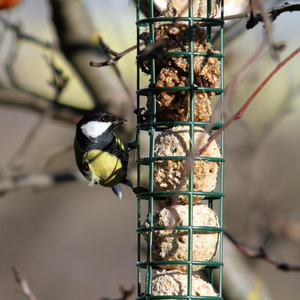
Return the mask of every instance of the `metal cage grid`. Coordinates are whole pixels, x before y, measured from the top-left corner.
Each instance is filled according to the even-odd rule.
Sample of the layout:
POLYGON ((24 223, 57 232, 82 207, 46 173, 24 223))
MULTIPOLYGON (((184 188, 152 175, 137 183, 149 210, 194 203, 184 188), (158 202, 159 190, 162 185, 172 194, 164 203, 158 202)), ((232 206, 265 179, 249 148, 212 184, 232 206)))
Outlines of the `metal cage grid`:
MULTIPOLYGON (((149 191, 137 194, 137 234, 138 244, 137 267, 138 289, 137 299, 222 299, 223 255, 223 211, 224 189, 224 135, 221 136, 220 145, 222 158, 202 157, 194 157, 192 161, 199 160, 216 161, 221 163, 219 171, 219 191, 205 192, 193 191, 193 166, 191 162, 191 171, 189 175, 189 189, 185 191, 155 191, 153 181, 155 160, 188 160, 187 156, 176 156, 154 157, 155 134, 160 132, 167 128, 179 125, 185 125, 190 127, 190 149, 192 149, 194 130, 196 126, 206 127, 209 123, 213 131, 219 128, 224 124, 223 107, 223 23, 223 0, 220 9, 221 17, 207 18, 193 17, 193 0, 188 0, 188 17, 177 17, 176 21, 189 23, 189 51, 183 52, 165 52, 161 55, 184 56, 189 57, 189 78, 190 86, 178 87, 155 87, 156 78, 155 73, 155 61, 157 53, 154 49, 150 55, 150 83, 148 88, 141 88, 141 66, 137 63, 137 112, 143 107, 142 97, 151 97, 152 111, 150 121, 146 122, 142 121, 139 115, 137 125, 137 185, 141 185, 142 166, 147 166, 149 177, 149 191), (164 226, 153 226, 154 201, 161 201, 164 196, 179 195, 188 195, 189 226, 177 226, 173 229, 188 231, 188 259, 184 261, 152 261, 153 230, 167 230, 164 226), (187 264, 187 295, 174 295, 152 296, 151 283, 154 269, 167 264, 187 264), (179 121, 157 122, 156 117, 156 93, 167 90, 176 91, 188 91, 190 99, 190 121, 179 121), (221 77, 220 88, 204 87, 195 87, 194 82, 194 59, 196 55, 217 57, 221 64, 221 77), (220 96, 221 111, 218 123, 194 122, 194 91, 214 92, 220 96), (218 253, 213 261, 193 261, 193 236, 194 232, 220 232, 220 238, 218 249, 218 253), (193 51, 193 26, 194 22, 200 22, 207 31, 207 42, 211 43, 213 26, 218 28, 220 35, 220 53, 201 53, 193 51), (201 202, 207 202, 208 207, 218 212, 220 227, 193 226, 193 198, 196 194, 206 196, 201 202), (217 292, 218 296, 198 296, 192 295, 192 265, 204 265, 207 272, 207 281, 212 284, 217 292), (148 133, 149 145, 148 156, 141 155, 141 137, 142 133, 148 133), (143 206, 146 206, 147 229, 143 225, 143 206), (143 247, 143 234, 147 233, 147 246, 143 247)), ((149 0, 149 18, 141 18, 140 11, 140 0, 136 0, 137 16, 137 57, 138 61, 142 54, 139 40, 141 33, 147 27, 149 31, 149 44, 153 44, 155 40, 154 33, 155 22, 175 22, 175 17, 154 17, 154 11, 153 0, 149 0)), ((207 16, 211 15, 212 7, 211 0, 207 0, 207 16)))

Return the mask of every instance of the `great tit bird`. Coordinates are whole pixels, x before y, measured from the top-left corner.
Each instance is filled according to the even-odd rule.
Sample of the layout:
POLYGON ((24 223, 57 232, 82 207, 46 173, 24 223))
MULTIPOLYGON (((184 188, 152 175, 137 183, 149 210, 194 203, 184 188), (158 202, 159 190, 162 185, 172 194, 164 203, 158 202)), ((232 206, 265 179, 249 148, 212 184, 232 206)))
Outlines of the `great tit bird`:
POLYGON ((116 126, 127 122, 125 119, 117 118, 114 114, 106 112, 100 112, 96 111, 85 115, 77 124, 76 133, 74 141, 74 148, 77 166, 85 178, 86 178, 90 181, 89 185, 99 184, 106 187, 111 187, 113 191, 121 200, 123 196, 123 193, 119 183, 122 183, 128 185, 135 191, 132 182, 127 177, 127 172, 128 160, 131 149, 136 148, 135 142, 123 142, 113 131, 116 126))

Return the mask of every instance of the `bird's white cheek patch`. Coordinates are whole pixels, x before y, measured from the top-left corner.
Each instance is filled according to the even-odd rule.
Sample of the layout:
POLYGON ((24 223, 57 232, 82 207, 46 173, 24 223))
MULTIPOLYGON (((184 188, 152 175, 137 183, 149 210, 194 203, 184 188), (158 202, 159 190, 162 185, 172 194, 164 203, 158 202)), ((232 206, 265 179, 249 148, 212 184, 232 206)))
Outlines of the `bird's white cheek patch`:
POLYGON ((90 138, 95 138, 103 134, 112 124, 111 122, 103 122, 91 121, 81 126, 82 133, 86 136, 90 138))

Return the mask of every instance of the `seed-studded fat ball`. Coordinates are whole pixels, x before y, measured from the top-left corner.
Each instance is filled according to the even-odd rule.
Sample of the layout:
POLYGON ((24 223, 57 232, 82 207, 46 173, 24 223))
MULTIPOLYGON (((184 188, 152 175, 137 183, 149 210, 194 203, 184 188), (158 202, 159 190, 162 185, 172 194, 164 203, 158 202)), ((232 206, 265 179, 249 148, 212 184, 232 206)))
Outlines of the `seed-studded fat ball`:
MULTIPOLYGON (((156 160, 154 166, 154 181, 157 188, 162 191, 188 191, 189 176, 185 160, 156 160)), ((164 131, 156 137, 154 149, 154 156, 188 156, 190 152, 190 134, 188 126, 177 126, 164 131)), ((193 166, 194 170, 193 175, 193 190, 201 192, 210 192, 215 188, 219 162, 194 160, 193 166)), ((207 143, 209 136, 201 127, 194 127, 194 147, 199 150, 207 143)), ((205 151, 199 156, 220 158, 221 154, 216 141, 213 141, 205 151)), ((188 196, 180 195, 172 196, 172 202, 187 203, 188 200, 188 196)), ((194 203, 198 203, 204 196, 194 196, 194 203)), ((197 157, 197 151, 195 153, 197 157)))
MULTIPOLYGON (((151 285, 152 291, 152 296, 167 295, 169 296, 174 295, 187 295, 188 287, 187 289, 188 281, 188 275, 179 271, 164 271, 158 272, 153 276, 151 285)), ((195 296, 217 296, 211 284, 201 279, 198 274, 192 274, 192 289, 191 293, 195 296)))
MULTIPOLYGON (((156 96, 156 117, 158 121, 171 121, 175 120, 180 121, 186 121, 190 119, 190 93, 186 91, 161 91, 156 96)), ((161 69, 157 79, 156 87, 162 88, 165 87, 183 87, 189 85, 188 73, 178 73, 178 69, 168 67, 161 69)), ((194 117, 195 121, 204 122, 208 122, 212 113, 211 106, 211 101, 209 97, 209 93, 202 91, 194 91, 194 117)), ((150 119, 152 96, 149 96, 147 102, 148 109, 145 113, 146 119, 150 119)))
MULTIPOLYGON (((188 251, 189 247, 188 240, 188 230, 174 229, 171 227, 182 226, 188 226, 189 221, 189 209, 188 205, 173 205, 164 208, 153 215, 153 226, 167 226, 169 229, 157 230, 152 230, 152 261, 186 261, 188 258, 188 251)), ((219 233, 215 232, 197 231, 193 233, 192 259, 195 261, 210 261, 215 255, 217 250, 219 238, 219 233)), ((207 205, 201 204, 193 206, 193 226, 200 226, 219 227, 218 219, 214 211, 210 209, 207 205)), ((159 267, 169 270, 172 269, 183 271, 187 270, 187 264, 165 264, 159 267)), ((196 271, 204 267, 206 265, 199 265, 195 264, 192 271, 196 271)), ((149 223, 145 222, 144 227, 149 228, 149 223)), ((144 236, 147 241, 147 232, 144 236)))
MULTIPOLYGON (((156 22, 154 29, 155 43, 161 43, 158 53, 155 59, 155 79, 157 88, 168 87, 179 87, 190 86, 190 61, 189 56, 179 55, 164 55, 160 52, 190 52, 189 37, 190 39, 188 23, 180 22, 173 23, 167 22, 156 22)), ((221 73, 220 70, 220 60, 214 55, 220 52, 211 49, 211 45, 206 40, 206 29, 202 27, 200 23, 194 23, 193 29, 193 49, 196 53, 193 57, 193 66, 194 80, 193 85, 196 87, 203 87, 218 88, 220 84, 221 73), (205 55, 200 54, 205 53, 205 55)), ((190 95, 189 91, 174 91, 159 91, 156 95, 156 115, 157 121, 185 121, 190 119, 189 107, 190 105, 190 95)), ((194 93, 194 120, 206 122, 210 119, 211 113, 210 98, 216 93, 212 92, 198 91, 194 93)), ((146 120, 150 119, 152 97, 148 96, 147 109, 145 113, 146 120)), ((145 59, 142 64, 142 68, 146 73, 150 72, 150 59, 145 59)), ((144 34, 144 41, 147 46, 149 35, 144 34)))

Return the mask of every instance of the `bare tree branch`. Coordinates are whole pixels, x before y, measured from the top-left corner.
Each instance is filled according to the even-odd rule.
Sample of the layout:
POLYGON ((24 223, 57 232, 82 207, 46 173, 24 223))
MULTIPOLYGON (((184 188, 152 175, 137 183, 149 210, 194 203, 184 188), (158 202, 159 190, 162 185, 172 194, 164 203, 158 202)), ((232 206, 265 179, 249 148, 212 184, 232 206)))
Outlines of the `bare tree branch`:
MULTIPOLYGON (((133 285, 131 289, 127 290, 122 286, 119 287, 120 292, 122 293, 122 297, 114 300, 126 300, 133 294, 135 290, 135 286, 133 285)), ((113 299, 107 298, 101 298, 101 300, 111 300, 113 299)))
POLYGON ((10 192, 25 191, 29 191, 27 190, 33 191, 45 189, 58 184, 61 183, 77 181, 85 181, 83 177, 80 172, 74 172, 68 171, 70 172, 66 172, 51 174, 42 173, 40 174, 31 174, 16 176, 14 176, 8 179, 0 181, 0 197, 10 192))
POLYGON ((68 82, 68 78, 64 75, 61 69, 59 69, 54 63, 52 58, 48 63, 52 71, 53 77, 52 82, 48 83, 55 88, 55 95, 53 101, 49 101, 47 109, 43 113, 40 117, 38 121, 31 129, 25 138, 21 145, 14 154, 11 160, 8 165, 9 169, 15 170, 20 169, 24 157, 26 153, 32 142, 42 128, 45 123, 50 120, 56 108, 56 104, 58 103, 60 95, 66 86, 68 82))
POLYGON ((51 100, 52 99, 48 96, 40 93, 20 84, 14 71, 14 65, 17 60, 17 58, 20 48, 20 39, 19 39, 17 34, 13 36, 13 37, 11 45, 11 48, 7 57, 5 61, 5 67, 8 78, 10 82, 10 85, 16 89, 24 92, 30 95, 41 98, 49 100, 51 100))
MULTIPOLYGON (((268 9, 266 9, 266 13, 269 14, 270 17, 272 21, 275 21, 278 16, 283 13, 286 12, 300 11, 300 4, 293 4, 285 3, 285 4, 279 7, 272 8, 268 9)), ((249 27, 248 29, 252 28, 258 24, 258 23, 263 21, 261 13, 261 11, 257 10, 253 12, 254 18, 251 22, 247 23, 249 27), (253 24, 250 23, 253 22, 253 24)), ((243 18, 250 18, 251 14, 251 12, 247 13, 243 13, 234 15, 227 16, 224 16, 224 20, 231 20, 243 18)))
MULTIPOLYGON (((52 7, 52 18, 60 43, 61 49, 65 57, 76 71, 83 84, 94 103, 96 108, 100 110, 107 110, 117 114, 120 110, 120 100, 117 96, 124 91, 118 79, 109 68, 103 68, 99 69, 91 68, 89 64, 90 60, 97 61, 105 60, 105 53, 94 40, 95 35, 95 31, 84 4, 79 0, 49 0, 52 7)), ((122 110, 124 117, 128 116, 129 112, 125 110, 124 105, 122 110)))
MULTIPOLYGON (((25 110, 29 110, 33 112, 40 113, 44 113, 48 109, 50 98, 49 96, 49 100, 43 98, 33 97, 27 93, 23 91, 6 88, 2 88, 1 90, 0 105, 4 106, 20 108, 25 110)), ((78 121, 79 117, 87 113, 87 110, 76 108, 65 104, 57 103, 56 105, 56 109, 53 114, 53 118, 68 123, 74 123, 78 121)))
POLYGON ((26 279, 22 276, 19 268, 17 267, 13 267, 12 270, 16 284, 17 284, 17 290, 19 291, 26 296, 28 300, 37 300, 36 296, 33 293, 30 288, 26 279))
POLYGON ((3 15, 0 15, 0 22, 3 23, 6 28, 12 31, 17 35, 18 39, 25 40, 33 43, 40 46, 47 48, 54 49, 58 50, 58 45, 55 43, 57 42, 51 42, 42 40, 30 34, 25 33, 21 28, 21 26, 11 22, 12 21, 7 20, 3 15))
POLYGON ((114 51, 104 43, 103 39, 99 36, 99 44, 104 51, 107 59, 105 63, 90 62, 90 66, 95 67, 99 67, 107 65, 112 65, 115 72, 121 84, 125 90, 128 96, 131 101, 133 107, 136 108, 136 105, 135 94, 133 94, 131 90, 128 86, 123 78, 119 69, 116 64, 118 60, 124 56, 137 48, 137 46, 135 45, 127 49, 120 53, 118 53, 114 51), (113 58, 110 57, 113 56, 113 58))
POLYGON ((248 99, 238 112, 231 117, 227 122, 210 137, 207 143, 200 151, 200 155, 206 150, 213 140, 215 140, 232 122, 241 118, 248 107, 257 95, 261 90, 274 75, 288 62, 295 56, 300 52, 300 47, 293 52, 283 61, 279 64, 277 66, 267 77, 259 86, 255 91, 248 99))
POLYGON ((117 52, 113 50, 108 46, 104 43, 103 39, 100 39, 100 42, 103 46, 104 50, 106 53, 108 57, 108 59, 102 62, 98 62, 90 61, 90 66, 95 67, 101 67, 111 65, 116 65, 117 61, 129 53, 137 48, 137 46, 135 45, 121 52, 117 52), (112 59, 110 55, 114 56, 113 57, 112 59))
POLYGON ((279 269, 285 271, 295 271, 299 272, 300 270, 300 265, 295 265, 286 263, 281 261, 276 258, 269 255, 263 247, 259 247, 258 250, 253 250, 249 248, 246 247, 237 241, 237 239, 231 235, 228 231, 224 230, 224 233, 233 244, 243 253, 247 256, 251 258, 259 258, 264 260, 274 265, 279 269))

